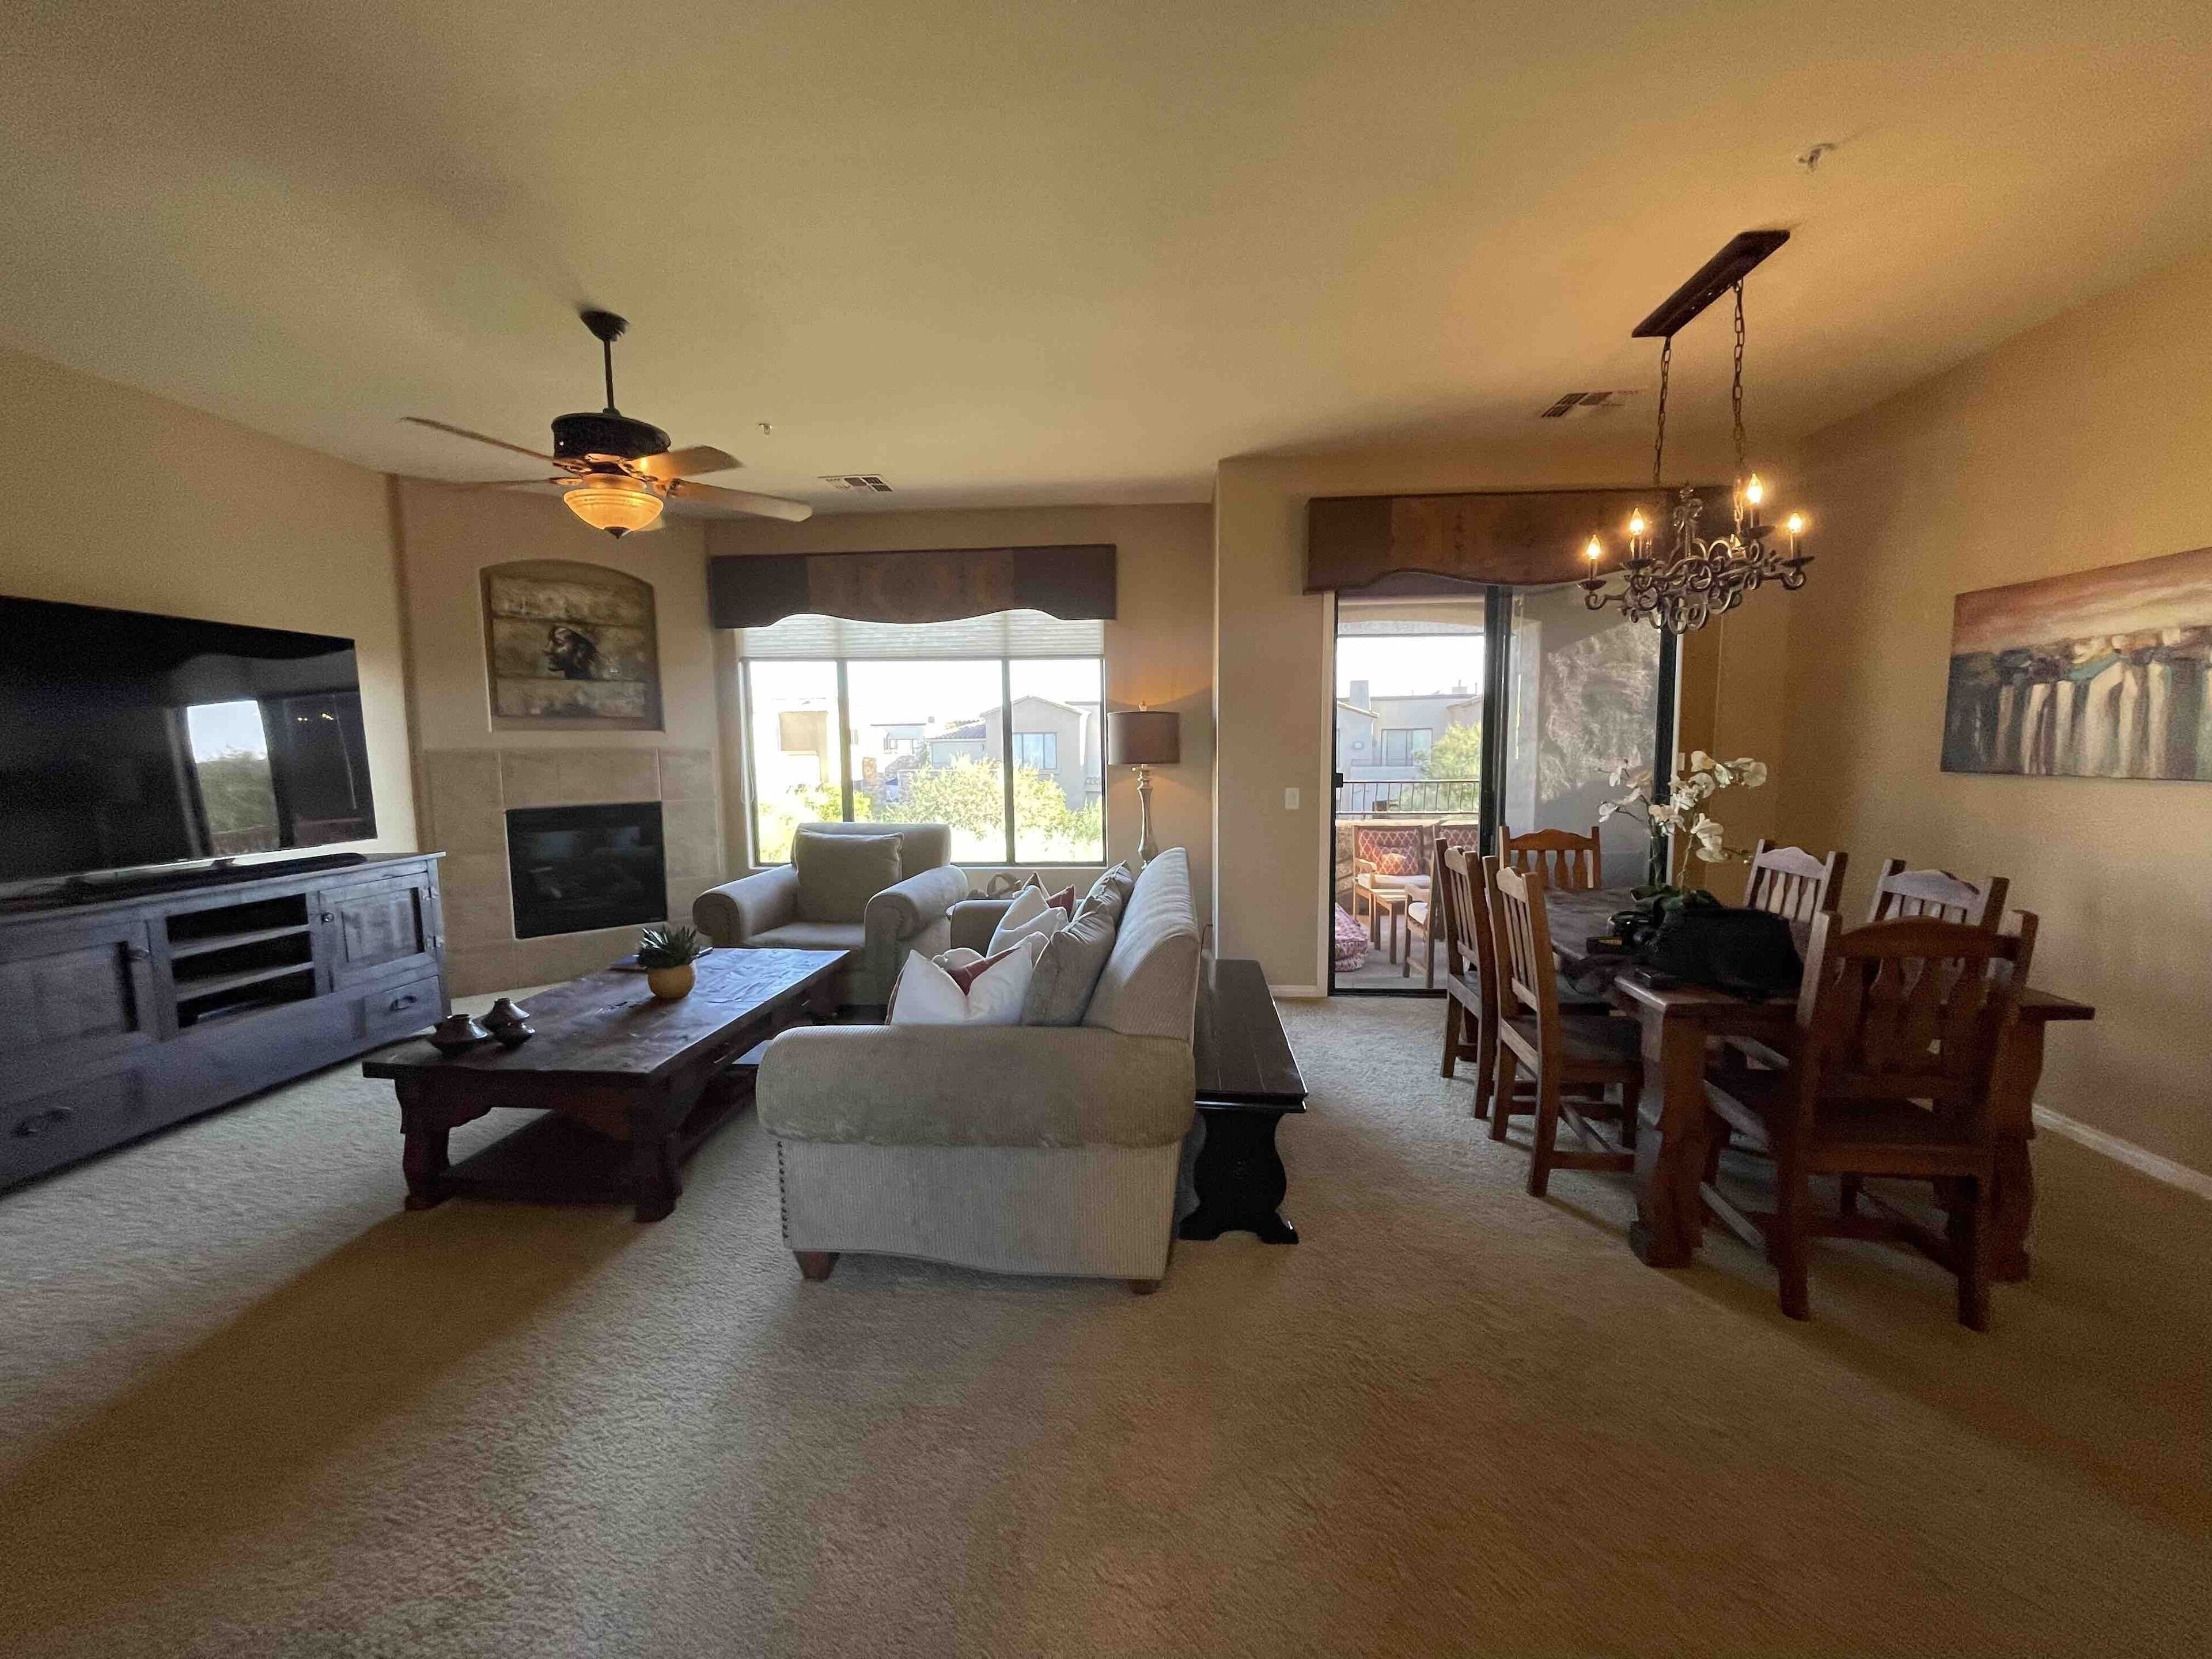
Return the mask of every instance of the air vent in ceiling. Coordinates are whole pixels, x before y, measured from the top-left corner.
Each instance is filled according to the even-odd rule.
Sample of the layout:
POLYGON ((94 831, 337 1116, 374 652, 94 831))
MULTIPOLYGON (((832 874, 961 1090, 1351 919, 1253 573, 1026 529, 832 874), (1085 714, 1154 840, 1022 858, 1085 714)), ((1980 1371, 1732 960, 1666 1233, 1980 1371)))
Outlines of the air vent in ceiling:
POLYGON ((892 488, 881 476, 871 474, 848 474, 844 475, 820 475, 823 482, 842 490, 881 493, 892 493, 892 488))
POLYGON ((1633 389, 1604 391, 1571 392, 1562 395, 1554 404, 1541 412, 1539 418, 1552 419, 1581 417, 1620 406, 1637 394, 1633 389))

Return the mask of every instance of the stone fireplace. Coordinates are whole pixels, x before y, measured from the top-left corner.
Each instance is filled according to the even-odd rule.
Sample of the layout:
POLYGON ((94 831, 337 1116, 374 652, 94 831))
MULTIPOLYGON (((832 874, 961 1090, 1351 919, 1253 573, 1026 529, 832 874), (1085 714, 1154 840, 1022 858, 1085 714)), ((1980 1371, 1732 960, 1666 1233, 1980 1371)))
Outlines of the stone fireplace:
POLYGON ((506 817, 514 930, 517 940, 665 921, 668 908, 661 804, 648 802, 507 809, 506 817))
POLYGON ((425 750, 420 757, 424 846, 446 853, 441 868, 453 993, 458 996, 558 981, 606 965, 635 949, 639 928, 667 919, 688 922, 696 895, 724 878, 713 756, 704 748, 521 745, 495 748, 425 750), (644 848, 647 838, 657 842, 658 872, 644 848))

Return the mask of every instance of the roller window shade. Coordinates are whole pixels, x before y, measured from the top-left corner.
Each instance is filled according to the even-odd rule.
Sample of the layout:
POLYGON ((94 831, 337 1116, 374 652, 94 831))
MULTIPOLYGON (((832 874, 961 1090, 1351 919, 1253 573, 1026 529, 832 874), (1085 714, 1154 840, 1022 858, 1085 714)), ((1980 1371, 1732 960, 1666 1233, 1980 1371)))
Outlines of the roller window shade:
POLYGON ((1097 620, 1066 621, 1039 611, 1013 610, 953 621, 908 624, 860 622, 823 615, 799 614, 766 627, 736 629, 739 655, 750 660, 1024 659, 1090 657, 1103 655, 1103 623, 1097 620))

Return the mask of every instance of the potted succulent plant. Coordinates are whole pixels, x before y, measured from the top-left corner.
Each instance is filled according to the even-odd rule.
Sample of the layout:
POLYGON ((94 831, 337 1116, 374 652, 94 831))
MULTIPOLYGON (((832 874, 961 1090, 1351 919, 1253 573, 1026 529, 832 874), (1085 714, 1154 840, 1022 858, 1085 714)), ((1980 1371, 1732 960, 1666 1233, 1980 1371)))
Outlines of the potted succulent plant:
POLYGON ((642 932, 636 956, 639 965, 646 970, 648 987, 654 996, 664 1000, 678 1000, 690 994, 696 983, 695 961, 709 948, 697 932, 688 926, 648 928, 642 932))

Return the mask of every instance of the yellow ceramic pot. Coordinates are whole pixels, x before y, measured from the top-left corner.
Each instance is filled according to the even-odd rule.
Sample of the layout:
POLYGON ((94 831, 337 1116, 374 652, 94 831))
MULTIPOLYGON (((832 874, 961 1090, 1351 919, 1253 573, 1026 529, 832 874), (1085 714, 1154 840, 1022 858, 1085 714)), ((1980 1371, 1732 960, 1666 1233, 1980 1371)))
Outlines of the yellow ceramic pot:
POLYGON ((688 963, 682 966, 649 969, 647 975, 648 987, 653 995, 662 1000, 678 1000, 687 995, 693 990, 696 981, 695 968, 688 963))

